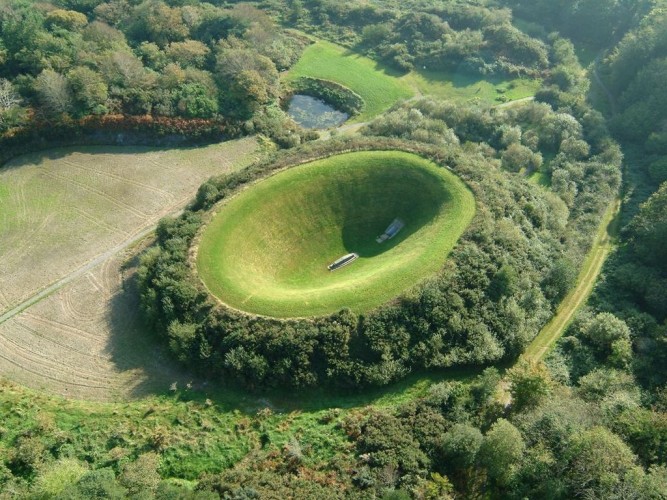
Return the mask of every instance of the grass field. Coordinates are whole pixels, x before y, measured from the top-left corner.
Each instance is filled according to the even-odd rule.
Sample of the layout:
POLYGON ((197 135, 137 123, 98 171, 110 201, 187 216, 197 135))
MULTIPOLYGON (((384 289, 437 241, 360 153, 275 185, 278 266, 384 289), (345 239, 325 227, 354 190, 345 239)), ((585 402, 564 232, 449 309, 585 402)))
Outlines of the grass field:
POLYGON ((165 151, 131 147, 103 147, 53 150, 21 157, 0 170, 0 318, 0 374, 31 387, 44 388, 58 394, 91 399, 111 399, 155 389, 166 390, 176 375, 172 365, 161 358, 152 340, 145 335, 135 302, 124 291, 131 281, 131 269, 123 267, 128 249, 109 254, 110 250, 140 238, 164 215, 177 211, 191 199, 199 186, 208 177, 242 167, 254 158, 257 144, 253 138, 206 147, 165 151), (20 306, 49 286, 73 275, 74 279, 35 303, 25 307, 20 306), (101 257, 99 264, 87 269, 101 257))
POLYGON ((197 257, 197 266, 203 281, 212 293, 232 307, 253 313, 277 317, 296 317, 327 314, 347 306, 355 312, 366 311, 389 300, 441 267, 445 258, 473 217, 475 206, 473 196, 464 184, 453 174, 417 156, 406 153, 385 151, 344 154, 293 168, 272 177, 243 192, 227 204, 203 232, 197 257), (401 218, 406 225, 396 237, 379 245, 375 240, 395 218, 401 218), (354 251, 361 257, 349 265, 332 273, 326 266, 339 257, 354 251))
POLYGON ((465 101, 476 100, 489 104, 497 104, 502 101, 511 101, 533 96, 540 86, 539 80, 521 79, 508 79, 501 77, 481 77, 457 72, 431 71, 424 69, 404 74, 398 72, 338 45, 319 39, 307 48, 298 62, 289 72, 287 78, 291 79, 306 76, 334 81, 349 88, 359 94, 365 101, 364 111, 352 121, 361 122, 366 121, 383 112, 397 101, 419 95, 428 95, 441 99, 448 99, 465 101))
POLYGON ((429 95, 441 99, 447 99, 465 101, 476 100, 489 104, 496 104, 518 100, 533 96, 540 87, 540 81, 522 78, 518 79, 511 79, 495 76, 482 77, 464 73, 454 72, 420 70, 419 72, 413 72, 403 77, 403 80, 417 88, 422 95, 429 95))
POLYGON ((362 113, 355 117, 355 121, 362 122, 374 117, 383 112, 396 102, 413 96, 413 91, 409 84, 398 79, 400 75, 367 58, 351 52, 340 46, 324 41, 317 41, 307 48, 298 62, 288 73, 288 79, 295 79, 306 76, 334 81, 349 88, 361 96, 365 103, 362 113))

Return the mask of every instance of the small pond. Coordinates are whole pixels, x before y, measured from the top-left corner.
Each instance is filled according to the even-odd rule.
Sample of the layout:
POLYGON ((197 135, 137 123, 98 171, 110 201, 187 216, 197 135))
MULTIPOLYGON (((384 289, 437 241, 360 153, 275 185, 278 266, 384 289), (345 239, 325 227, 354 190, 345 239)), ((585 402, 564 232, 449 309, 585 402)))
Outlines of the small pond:
POLYGON ((337 110, 322 100, 307 95, 295 94, 290 101, 287 112, 291 118, 304 128, 313 129, 324 129, 338 126, 344 122, 349 118, 348 114, 337 110))

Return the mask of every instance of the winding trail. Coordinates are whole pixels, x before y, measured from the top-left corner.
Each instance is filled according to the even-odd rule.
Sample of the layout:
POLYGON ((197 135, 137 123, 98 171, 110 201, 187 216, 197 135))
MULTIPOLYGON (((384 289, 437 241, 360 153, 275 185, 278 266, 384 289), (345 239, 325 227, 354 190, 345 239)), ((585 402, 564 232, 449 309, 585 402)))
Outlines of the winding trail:
POLYGON ((562 301, 555 314, 549 322, 532 341, 519 359, 531 362, 537 362, 543 359, 557 341, 563 334, 577 311, 586 301, 592 292, 606 260, 614 246, 614 240, 617 230, 617 218, 620 208, 620 199, 616 198, 610 205, 604 215, 590 250, 580 272, 575 286, 562 301))
MULTIPOLYGON (((538 362, 543 359, 557 341, 563 334, 573 318, 577 310, 585 303, 592 292, 606 260, 614 246, 614 241, 618 232, 618 217, 621 207, 621 197, 616 197, 604 214, 590 250, 579 273, 575 286, 562 301, 555 314, 549 322, 532 341, 519 359, 531 362, 538 362)), ((614 96, 601 79, 596 68, 603 54, 599 54, 591 66, 589 72, 595 81, 605 94, 608 100, 612 114, 616 114, 617 108, 614 96)))

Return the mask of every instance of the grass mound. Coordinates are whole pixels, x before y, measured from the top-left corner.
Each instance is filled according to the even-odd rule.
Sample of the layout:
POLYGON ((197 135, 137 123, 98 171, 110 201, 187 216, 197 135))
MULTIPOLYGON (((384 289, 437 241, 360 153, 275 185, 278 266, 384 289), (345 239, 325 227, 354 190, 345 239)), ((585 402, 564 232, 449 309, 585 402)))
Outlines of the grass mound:
POLYGON ((439 268, 474 214, 474 198, 462 181, 451 173, 418 156, 401 152, 384 151, 349 153, 295 167, 261 182, 232 199, 210 223, 203 233, 197 257, 197 267, 203 281, 210 291, 228 305, 247 312, 277 317, 299 317, 331 313, 345 307, 360 313, 386 302, 439 268), (378 244, 376 239, 396 217, 405 222, 405 227, 391 240, 378 244), (351 251, 360 256, 351 264, 333 272, 328 271, 327 265, 351 251))

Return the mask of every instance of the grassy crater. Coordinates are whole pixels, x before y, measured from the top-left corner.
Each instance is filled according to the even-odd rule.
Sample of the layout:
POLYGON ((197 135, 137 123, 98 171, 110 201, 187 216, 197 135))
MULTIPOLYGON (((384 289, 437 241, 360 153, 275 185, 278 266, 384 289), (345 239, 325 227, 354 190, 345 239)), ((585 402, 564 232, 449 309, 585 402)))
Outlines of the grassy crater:
POLYGON ((474 198, 463 182, 450 172, 418 156, 403 152, 384 151, 342 154, 289 169, 260 182, 229 201, 203 231, 197 256, 197 268, 204 283, 211 292, 229 306, 251 313, 284 318, 328 314, 347 306, 355 312, 364 312, 391 299, 440 268, 445 258, 473 217, 475 208, 474 198), (406 225, 397 236, 381 244, 375 240, 395 218, 401 218, 406 225), (348 252, 356 252, 361 257, 350 265, 333 272, 327 271, 327 265, 348 252))

